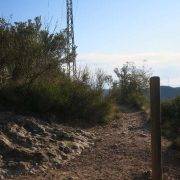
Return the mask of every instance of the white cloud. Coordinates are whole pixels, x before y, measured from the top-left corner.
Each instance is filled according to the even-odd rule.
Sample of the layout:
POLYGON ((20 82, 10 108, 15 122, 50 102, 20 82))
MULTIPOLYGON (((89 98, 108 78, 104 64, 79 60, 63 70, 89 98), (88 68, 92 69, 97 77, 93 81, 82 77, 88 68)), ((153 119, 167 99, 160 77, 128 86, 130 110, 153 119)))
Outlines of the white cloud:
POLYGON ((146 65, 150 68, 152 68, 154 74, 162 77, 162 80, 163 84, 175 86, 180 86, 180 53, 162 52, 154 52, 150 53, 131 53, 127 54, 115 53, 80 53, 78 56, 78 64, 82 65, 82 66, 86 65, 91 68, 93 69, 97 68, 101 68, 108 72, 108 73, 112 73, 114 68, 117 67, 121 66, 128 61, 133 62, 138 66, 146 65))
POLYGON ((179 63, 180 57, 180 53, 131 53, 127 54, 109 53, 80 53, 78 58, 80 62, 81 61, 97 62, 97 61, 113 63, 119 63, 120 61, 124 62, 131 61, 137 62, 137 63, 144 60, 151 60, 150 64, 156 64, 156 63, 160 64, 169 63, 170 60, 176 63, 179 63))

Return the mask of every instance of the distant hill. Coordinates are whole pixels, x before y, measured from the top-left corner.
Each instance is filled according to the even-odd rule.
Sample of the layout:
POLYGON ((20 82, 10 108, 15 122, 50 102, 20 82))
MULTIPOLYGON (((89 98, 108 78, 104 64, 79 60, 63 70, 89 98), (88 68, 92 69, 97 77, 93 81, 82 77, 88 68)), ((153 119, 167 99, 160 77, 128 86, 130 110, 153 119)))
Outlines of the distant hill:
POLYGON ((162 100, 171 99, 175 98, 176 96, 180 96, 180 87, 175 88, 168 86, 161 86, 161 98, 162 100))

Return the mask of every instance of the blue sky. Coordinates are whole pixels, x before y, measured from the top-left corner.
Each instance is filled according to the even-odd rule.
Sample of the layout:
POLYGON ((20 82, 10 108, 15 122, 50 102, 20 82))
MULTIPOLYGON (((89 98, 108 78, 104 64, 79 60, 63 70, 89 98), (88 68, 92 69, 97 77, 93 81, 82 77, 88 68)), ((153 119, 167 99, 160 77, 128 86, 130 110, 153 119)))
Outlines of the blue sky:
MULTIPOLYGON (((180 86, 180 4, 180 0, 74 0, 75 36, 78 47, 78 64, 82 66, 88 65, 93 70, 98 68, 102 68, 109 73, 113 73, 113 68, 120 66, 127 61, 133 61, 139 66, 145 64, 151 68, 154 74, 161 76, 163 85, 180 86)), ((64 28, 66 15, 65 12, 65 0, 1 0, 0 11, 1 16, 8 17, 12 15, 14 21, 24 20, 41 15, 44 22, 51 22, 52 26, 53 26, 57 20, 58 29, 64 28)))

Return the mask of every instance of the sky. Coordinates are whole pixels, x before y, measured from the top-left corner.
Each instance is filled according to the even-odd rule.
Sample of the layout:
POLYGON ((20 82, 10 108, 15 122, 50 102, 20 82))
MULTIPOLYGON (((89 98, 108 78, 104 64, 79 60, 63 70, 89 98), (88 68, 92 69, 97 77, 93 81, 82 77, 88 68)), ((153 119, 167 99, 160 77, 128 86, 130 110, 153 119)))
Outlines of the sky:
MULTIPOLYGON (((93 71, 96 69, 101 68, 106 72, 113 75, 113 68, 120 67, 127 62, 134 62, 138 67, 143 65, 152 69, 152 74, 161 77, 161 85, 180 86, 180 4, 180 0, 73 0, 75 36, 77 47, 78 45, 77 51, 78 55, 77 60, 78 66, 87 66, 93 71)), ((0 15, 9 19, 12 15, 12 21, 21 21, 33 18, 37 16, 41 16, 45 26, 49 23, 52 27, 57 26, 56 31, 65 28, 66 22, 66 5, 65 0, 0 0, 0 15)))

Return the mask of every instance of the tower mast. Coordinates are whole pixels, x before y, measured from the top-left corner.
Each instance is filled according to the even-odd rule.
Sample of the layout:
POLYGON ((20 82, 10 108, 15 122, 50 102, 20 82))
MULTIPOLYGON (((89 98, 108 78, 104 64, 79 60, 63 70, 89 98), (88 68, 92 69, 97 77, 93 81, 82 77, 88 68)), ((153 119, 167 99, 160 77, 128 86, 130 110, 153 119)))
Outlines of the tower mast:
POLYGON ((72 0, 66 0, 67 14, 67 30, 66 28, 67 35, 66 56, 67 70, 69 75, 73 74, 74 76, 76 73, 76 49, 74 37, 74 32, 73 15, 73 5, 72 0))

